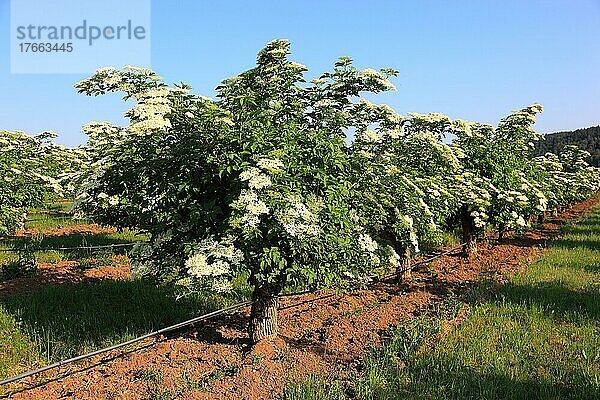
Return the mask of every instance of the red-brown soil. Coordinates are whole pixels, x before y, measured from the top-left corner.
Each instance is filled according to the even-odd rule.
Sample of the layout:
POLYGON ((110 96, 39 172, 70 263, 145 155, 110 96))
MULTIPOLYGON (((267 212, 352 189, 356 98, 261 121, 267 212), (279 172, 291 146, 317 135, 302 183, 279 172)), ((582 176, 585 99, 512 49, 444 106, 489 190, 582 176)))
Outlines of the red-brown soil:
MULTIPOLYGON (((113 265, 101 265, 91 268, 81 269, 79 261, 65 261, 53 263, 38 262, 36 276, 5 281, 0 281, 0 296, 33 291, 41 287, 54 284, 77 283, 84 280, 121 279, 128 279, 132 276, 127 258, 116 254, 113 258, 113 265)), ((87 224, 83 225, 76 225, 54 228, 35 228, 18 231, 14 237, 29 237, 40 234, 47 237, 71 235, 92 235, 113 233, 117 230, 112 227, 106 227, 95 224, 87 224)))
POLYGON ((128 279, 131 277, 131 271, 127 261, 117 259, 125 257, 123 256, 114 256, 115 264, 120 265, 101 266, 85 269, 78 268, 80 262, 76 261, 65 261, 57 263, 49 263, 39 262, 36 274, 32 277, 21 278, 0 282, 0 296, 13 294, 30 292, 41 287, 55 284, 76 283, 86 280, 94 280, 111 279, 115 280, 128 279))
POLYGON ((30 237, 37 234, 41 234, 45 236, 54 236, 77 235, 84 235, 107 234, 116 232, 116 228, 112 227, 101 226, 96 224, 88 224, 84 225, 74 225, 52 228, 34 228, 22 230, 17 232, 16 236, 30 237))
MULTIPOLYGON (((325 292, 282 299, 280 318, 281 331, 277 338, 264 341, 248 352, 245 332, 248 310, 218 319, 179 336, 148 341, 127 353, 117 351, 69 368, 72 374, 31 389, 26 386, 40 381, 25 380, 12 388, 23 390, 13 395, 15 399, 75 398, 80 399, 138 399, 149 398, 169 390, 173 399, 274 399, 280 397, 286 383, 291 379, 301 379, 310 373, 331 377, 343 377, 360 367, 360 362, 370 347, 382 345, 391 328, 409 317, 421 315, 452 294, 463 294, 484 278, 501 282, 540 256, 544 241, 558 233, 560 224, 555 221, 515 239, 509 239, 501 244, 481 244, 477 255, 468 261, 457 254, 444 256, 414 271, 411 281, 400 284, 378 283, 369 288, 344 294, 325 292)), ((575 206, 561 215, 560 220, 573 220, 589 210, 596 200, 592 199, 575 206)), ((456 320, 446 324, 446 331, 466 317, 469 308, 464 308, 456 320)), ((58 376, 56 371, 42 378, 51 379, 58 376)))

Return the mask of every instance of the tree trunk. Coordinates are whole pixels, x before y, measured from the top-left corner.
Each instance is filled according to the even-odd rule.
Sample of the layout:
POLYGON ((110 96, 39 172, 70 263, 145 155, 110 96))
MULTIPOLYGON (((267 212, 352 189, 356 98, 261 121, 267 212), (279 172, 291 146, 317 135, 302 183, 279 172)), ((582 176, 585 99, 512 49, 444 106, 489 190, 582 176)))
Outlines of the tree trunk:
POLYGON ((253 302, 251 307, 250 320, 248 331, 252 344, 256 344, 263 339, 272 336, 277 335, 278 331, 278 301, 279 303, 278 291, 271 287, 255 286, 252 297, 253 302))
POLYGON ((472 216, 470 214, 467 207, 463 206, 461 210, 462 236, 464 245, 463 250, 463 255, 468 258, 477 253, 477 245, 475 233, 475 229, 472 216))
POLYGON ((558 207, 554 209, 552 213, 553 217, 556 217, 554 218, 558 217, 559 212, 558 207))
POLYGON ((500 224, 498 228, 498 241, 502 241, 506 232, 506 225, 504 224, 500 224))
POLYGON ((546 214, 547 213, 543 212, 542 213, 538 215, 538 223, 543 224, 545 222, 546 218, 546 214))
POLYGON ((409 247, 405 247, 401 253, 401 258, 399 266, 398 264, 397 277, 398 281, 403 280, 407 280, 412 277, 411 262, 411 251, 409 247))

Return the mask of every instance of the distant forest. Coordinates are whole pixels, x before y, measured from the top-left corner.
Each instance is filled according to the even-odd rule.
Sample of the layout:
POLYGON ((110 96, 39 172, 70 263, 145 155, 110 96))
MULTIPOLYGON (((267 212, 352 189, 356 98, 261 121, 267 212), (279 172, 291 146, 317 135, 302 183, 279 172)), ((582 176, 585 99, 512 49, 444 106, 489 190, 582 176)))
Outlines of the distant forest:
POLYGON ((575 145, 584 150, 588 151, 592 155, 588 161, 593 166, 600 166, 600 125, 593 127, 585 128, 572 131, 559 132, 544 135, 544 139, 537 142, 536 147, 536 155, 542 155, 548 152, 558 154, 565 145, 575 145))

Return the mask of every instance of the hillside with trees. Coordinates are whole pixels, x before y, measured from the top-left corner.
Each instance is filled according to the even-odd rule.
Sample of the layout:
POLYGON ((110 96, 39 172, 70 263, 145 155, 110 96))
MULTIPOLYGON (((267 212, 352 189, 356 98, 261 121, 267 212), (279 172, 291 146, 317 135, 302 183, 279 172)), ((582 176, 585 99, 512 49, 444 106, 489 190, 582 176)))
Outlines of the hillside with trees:
POLYGON ((591 155, 588 161, 592 166, 600 166, 600 125, 597 126, 579 129, 572 131, 557 132, 544 135, 544 140, 541 140, 536 143, 536 155, 543 155, 548 152, 559 154, 564 147, 568 145, 575 145, 580 149, 588 151, 591 155))

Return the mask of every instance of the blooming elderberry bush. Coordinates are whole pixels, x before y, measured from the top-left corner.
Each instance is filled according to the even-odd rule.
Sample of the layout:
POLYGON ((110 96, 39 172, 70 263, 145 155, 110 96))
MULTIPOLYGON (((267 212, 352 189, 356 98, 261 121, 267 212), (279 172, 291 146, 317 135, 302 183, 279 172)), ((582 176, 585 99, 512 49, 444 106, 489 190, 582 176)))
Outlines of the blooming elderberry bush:
POLYGON ((548 210, 554 210, 567 206, 577 201, 581 201, 585 199, 600 188, 600 169, 591 166, 585 161, 591 157, 589 153, 578 148, 575 146, 569 145, 564 147, 560 154, 547 153, 543 156, 537 157, 535 160, 543 171, 543 179, 540 180, 540 190, 544 193, 548 200, 548 210))
POLYGON ((359 131, 350 148, 350 157, 353 164, 353 179, 361 195, 357 207, 364 216, 370 234, 383 246, 382 255, 399 272, 409 272, 411 254, 419 252, 421 242, 426 239, 431 240, 445 228, 445 222, 458 206, 458 198, 450 186, 459 170, 459 161, 453 149, 442 141, 451 126, 449 118, 438 113, 424 115, 413 113, 407 117, 396 114, 385 105, 379 106, 363 102, 364 108, 385 118, 376 126, 359 131))
POLYGON ((22 225, 26 217, 28 208, 41 204, 51 193, 60 195, 64 194, 63 183, 64 175, 72 170, 77 158, 75 151, 55 144, 50 139, 57 137, 55 133, 48 131, 32 136, 20 131, 0 131, 0 235, 11 234, 22 225))
POLYGON ((365 228, 364 218, 355 207, 357 192, 353 183, 345 132, 380 122, 380 115, 365 115, 360 98, 363 92, 376 93, 394 88, 387 78, 396 72, 392 70, 357 70, 349 57, 341 57, 332 70, 309 82, 304 81, 307 67, 289 60, 289 42, 276 39, 258 53, 257 66, 221 83, 216 100, 193 94, 185 83, 169 87, 153 71, 129 67, 119 70, 105 67, 75 86, 79 91, 93 96, 117 91, 136 103, 126 114, 131 122, 124 128, 104 122, 91 122, 83 128, 90 137, 87 152, 91 166, 82 176, 83 184, 76 206, 103 222, 118 226, 144 229, 151 234, 150 244, 136 249, 135 266, 138 273, 176 284, 188 292, 206 289, 228 291, 234 276, 247 272, 253 291, 249 335, 254 342, 277 332, 277 312, 278 296, 286 286, 340 287, 350 282, 365 280, 372 269, 379 266, 378 247, 365 228))
POLYGON ((485 213, 487 222, 497 227, 501 238, 506 229, 526 226, 530 216, 542 213, 546 210, 548 200, 540 188, 540 183, 543 179, 543 172, 533 157, 534 142, 541 136, 531 127, 535 122, 535 117, 543 108, 536 104, 514 112, 502 119, 496 128, 484 124, 463 122, 463 129, 457 130, 454 143, 464 155, 461 160, 464 170, 485 181, 488 185, 489 199, 485 200, 483 209, 470 211, 465 217, 473 221, 485 213))

